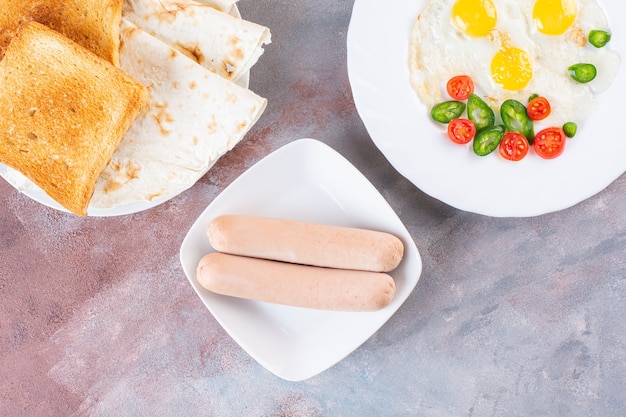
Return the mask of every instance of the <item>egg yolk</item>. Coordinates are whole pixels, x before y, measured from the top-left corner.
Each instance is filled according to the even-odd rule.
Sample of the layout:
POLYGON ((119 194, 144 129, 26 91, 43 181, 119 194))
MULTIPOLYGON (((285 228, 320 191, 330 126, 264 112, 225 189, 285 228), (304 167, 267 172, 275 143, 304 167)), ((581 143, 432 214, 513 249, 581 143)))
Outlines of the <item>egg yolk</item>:
POLYGON ((538 30, 542 33, 548 35, 560 35, 566 32, 568 28, 572 25, 575 20, 577 13, 577 6, 575 0, 537 0, 534 5, 533 12, 533 20, 538 30))
POLYGON ((515 47, 504 47, 497 52, 493 58, 491 64, 491 72, 494 82, 502 88, 507 90, 514 91, 521 90, 528 84, 532 77, 532 63, 528 54, 524 51, 515 47))
POLYGON ((452 9, 452 19, 455 25, 462 31, 468 35, 474 37, 478 37, 485 36, 496 26, 497 16, 496 8, 492 0, 457 0, 452 9))

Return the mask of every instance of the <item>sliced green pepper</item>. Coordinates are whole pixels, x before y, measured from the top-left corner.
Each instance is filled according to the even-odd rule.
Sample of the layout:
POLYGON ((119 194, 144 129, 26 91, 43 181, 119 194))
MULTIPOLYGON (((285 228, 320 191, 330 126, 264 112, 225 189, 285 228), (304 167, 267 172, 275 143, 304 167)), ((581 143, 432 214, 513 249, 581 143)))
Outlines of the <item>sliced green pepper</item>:
POLYGON ((574 137, 577 131, 577 124, 573 122, 568 122, 564 124, 562 128, 565 134, 568 138, 570 138, 574 137))
POLYGON ((538 97, 540 97, 540 95, 536 93, 529 96, 528 101, 529 103, 534 99, 538 97))
POLYGON ((477 130, 494 125, 495 121, 495 115, 493 111, 486 102, 477 95, 473 93, 469 95, 467 106, 468 114, 468 118, 474 122, 477 130))
POLYGON ((501 125, 496 125, 492 126, 489 126, 482 129, 477 133, 473 141, 473 149, 476 155, 481 156, 486 156, 495 150, 499 145, 505 133, 505 127, 501 125))
POLYGON ((576 81, 580 83, 586 83, 592 81, 596 76, 597 72, 596 68, 593 64, 585 63, 580 63, 570 66, 568 69, 570 76, 576 81))
POLYGON ((605 46, 609 42, 611 38, 611 34, 605 31, 601 30, 591 30, 588 36, 588 40, 590 44, 597 48, 601 48, 605 46))
POLYGON ((512 99, 508 99, 502 103, 500 110, 502 120, 506 128, 510 131, 517 132, 526 137, 530 144, 532 144, 534 139, 534 125, 531 119, 528 117, 526 107, 519 101, 512 99))
POLYGON ((453 120, 458 118, 462 115, 466 108, 466 104, 462 102, 453 100, 440 103, 434 106, 431 111, 431 115, 434 120, 440 123, 448 123, 453 120))

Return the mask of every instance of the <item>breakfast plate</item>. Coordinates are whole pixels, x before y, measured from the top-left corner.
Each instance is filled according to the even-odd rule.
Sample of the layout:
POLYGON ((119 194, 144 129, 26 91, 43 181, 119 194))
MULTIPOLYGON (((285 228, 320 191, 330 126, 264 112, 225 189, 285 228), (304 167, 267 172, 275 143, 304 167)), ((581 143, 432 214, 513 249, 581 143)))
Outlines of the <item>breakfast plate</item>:
MULTIPOLYGON (((124 215, 142 211, 155 207, 171 199, 185 190, 181 187, 172 192, 168 192, 156 198, 148 199, 137 198, 137 201, 110 204, 110 206, 105 205, 97 206, 94 204, 88 208, 88 215, 96 217, 113 216, 124 215)), ((37 186, 18 171, 4 165, 0 164, 0 176, 2 177, 17 190, 32 199, 42 204, 56 209, 62 211, 68 211, 37 186)), ((218 159, 213 159, 212 163, 208 164, 204 169, 190 170, 190 176, 194 183, 208 172, 208 171, 218 159)), ((236 84, 244 89, 248 89, 250 72, 246 70, 240 78, 236 80, 236 84)), ((241 16, 235 4, 229 13, 235 17, 240 18, 241 16)), ((193 130, 184 130, 188 137, 193 130)), ((175 152, 170 145, 167 152, 175 152)), ((149 136, 156 139, 151 143, 157 143, 157 136, 149 136)), ((173 60, 168 60, 168 64, 171 64, 173 60)), ((145 44, 143 49, 147 50, 145 44)), ((191 66, 196 66, 192 62, 191 66)), ((152 76, 155 80, 157 76, 152 76)), ((153 86, 153 91, 157 90, 153 86)), ((134 36, 133 40, 138 37, 134 36)), ((188 75, 189 71, 184 74, 188 75)), ((137 119, 134 123, 138 123, 137 119)))
POLYGON ((356 107, 373 141, 398 172, 427 194, 461 210, 496 217, 523 217, 541 215, 570 207, 601 191, 626 171, 626 142, 616 125, 622 116, 622 97, 626 87, 626 27, 611 17, 626 15, 626 4, 617 0, 606 0, 602 2, 612 33, 610 46, 620 57, 617 75, 610 88, 597 96, 598 106, 579 128, 575 137, 569 140, 564 153, 556 159, 546 160, 530 154, 519 162, 508 161, 494 154, 478 158, 468 147, 458 146, 448 139, 444 129, 431 120, 429 110, 420 100, 410 81, 409 60, 409 42, 414 21, 427 4, 427 0, 412 1, 392 0, 381 9, 380 2, 372 0, 355 0, 347 38, 347 56, 348 72, 356 107))
POLYGON ((180 257, 185 274, 201 300, 230 336, 251 356, 272 373, 286 380, 297 381, 309 378, 331 367, 361 345, 387 321, 404 302, 417 284, 422 268, 420 255, 409 233, 393 210, 366 178, 344 158, 323 143, 312 139, 300 139, 282 147, 255 164, 218 195, 193 224, 181 246, 180 257), (209 244, 206 231, 210 221, 221 214, 241 214, 265 216, 379 230, 394 234, 402 240, 405 246, 404 258, 398 267, 390 273, 396 283, 396 294, 391 303, 383 309, 373 312, 335 312, 285 306, 234 298, 211 293, 200 286, 196 279, 196 269, 201 257, 215 250, 209 244))
MULTIPOLYGON (((4 178, 8 183, 23 194, 37 202, 44 205, 61 211, 68 212, 66 208, 63 207, 19 172, 8 167, 0 163, 0 176, 4 178)), ((144 200, 126 204, 117 205, 110 208, 88 208, 88 216, 95 217, 107 217, 125 215, 143 211, 157 206, 175 197, 177 195, 170 195, 165 197, 156 198, 152 200, 144 200)))

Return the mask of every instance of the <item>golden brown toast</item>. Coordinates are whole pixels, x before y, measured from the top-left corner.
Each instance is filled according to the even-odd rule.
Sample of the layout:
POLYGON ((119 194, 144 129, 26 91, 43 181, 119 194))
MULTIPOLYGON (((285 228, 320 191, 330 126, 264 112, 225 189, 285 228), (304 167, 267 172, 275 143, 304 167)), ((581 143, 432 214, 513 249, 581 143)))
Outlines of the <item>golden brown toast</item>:
POLYGON ((56 30, 115 65, 119 67, 119 51, 120 27, 122 12, 123 0, 0 0, 0 60, 4 54, 6 48, 21 24, 28 21, 36 21, 56 30))
POLYGON ((66 209, 78 215, 85 215, 96 182, 123 137, 148 100, 147 89, 118 68, 55 31, 35 22, 28 22, 21 27, 8 47, 4 58, 0 63, 0 162, 20 171, 66 209))

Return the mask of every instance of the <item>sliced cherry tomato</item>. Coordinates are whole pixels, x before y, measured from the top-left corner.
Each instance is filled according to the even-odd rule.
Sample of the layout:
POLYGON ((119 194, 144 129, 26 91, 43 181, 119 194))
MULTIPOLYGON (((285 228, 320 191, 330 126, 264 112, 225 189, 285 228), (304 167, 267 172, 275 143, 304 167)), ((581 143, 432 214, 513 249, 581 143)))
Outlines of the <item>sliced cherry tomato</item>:
POLYGON ((551 112, 551 108, 550 104, 546 98, 540 96, 535 98, 530 101, 527 107, 527 114, 531 120, 542 120, 549 116, 551 112))
POLYGON ((474 84, 472 80, 469 76, 463 75, 459 75, 461 76, 456 76, 450 79, 447 84, 447 91, 451 98, 458 100, 466 100, 474 90, 474 84))
POLYGON ((448 125, 448 135, 450 139, 456 143, 461 144, 465 144, 470 142, 474 137, 476 133, 476 127, 473 121, 467 119, 459 118, 451 121, 448 125))
POLYGON ((534 139, 534 149, 539 156, 545 159, 550 159, 558 157, 563 152, 566 141, 566 136, 562 128, 558 127, 549 127, 538 132, 534 139))
POLYGON ((521 134, 516 132, 506 132, 501 141, 499 147, 499 154, 505 159, 513 161, 518 161, 522 159, 527 155, 529 148, 528 140, 521 134))

